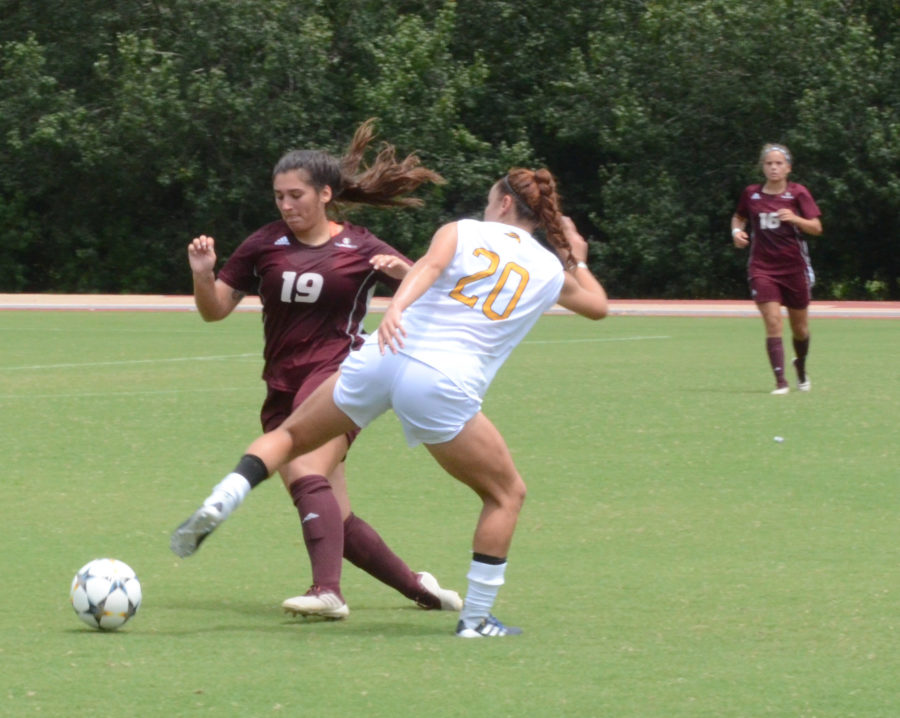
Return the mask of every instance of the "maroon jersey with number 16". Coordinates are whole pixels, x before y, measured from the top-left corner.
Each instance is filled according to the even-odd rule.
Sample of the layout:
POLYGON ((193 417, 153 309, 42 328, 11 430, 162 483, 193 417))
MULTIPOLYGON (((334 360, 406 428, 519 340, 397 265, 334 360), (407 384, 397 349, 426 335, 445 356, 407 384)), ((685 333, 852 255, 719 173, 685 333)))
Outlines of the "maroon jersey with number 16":
POLYGON ((781 223, 777 215, 779 209, 788 208, 802 218, 811 219, 822 215, 809 191, 801 184, 789 182, 784 192, 777 194, 767 194, 762 191, 762 185, 757 184, 746 187, 739 200, 735 214, 750 221, 749 231, 751 240, 747 271, 751 277, 758 273, 769 275, 791 274, 800 272, 807 273, 810 266, 807 244, 796 226, 788 222, 781 223))
POLYGON ((391 254, 409 260, 364 228, 347 223, 325 244, 313 247, 300 243, 283 221, 279 220, 263 227, 248 237, 231 256, 217 277, 234 289, 249 294, 258 294, 262 302, 265 341, 263 378, 271 388, 291 392, 297 391, 308 374, 327 365, 337 366, 352 349, 358 348, 364 338, 362 324, 377 281, 381 281, 394 290, 400 282, 372 269, 368 260, 376 254, 391 254))

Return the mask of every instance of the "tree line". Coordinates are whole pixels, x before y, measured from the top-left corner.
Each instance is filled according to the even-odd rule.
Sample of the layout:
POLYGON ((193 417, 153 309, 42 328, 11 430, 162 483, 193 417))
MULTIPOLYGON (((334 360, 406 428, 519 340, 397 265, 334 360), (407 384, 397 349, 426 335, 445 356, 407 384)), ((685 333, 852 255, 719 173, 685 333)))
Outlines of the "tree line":
POLYGON ((591 241, 590 264, 614 297, 745 298, 745 254, 733 250, 727 224, 743 186, 761 179, 756 158, 764 141, 784 142, 795 155, 793 179, 809 187, 823 212, 824 236, 809 241, 818 279, 814 298, 900 298, 900 261, 893 245, 900 236, 900 4, 895 0, 773 0, 767 3, 736 3, 731 0, 404 0, 81 0, 1 0, 0 10, 0 292, 189 293, 185 246, 198 233, 214 235, 224 257, 255 228, 277 217, 271 194, 271 167, 290 148, 316 147, 340 153, 361 120, 376 116, 379 136, 443 174, 447 183, 421 191, 424 208, 399 211, 362 210, 348 215, 415 259, 440 223, 481 212, 489 184, 512 166, 548 166, 559 178, 564 207, 591 241))

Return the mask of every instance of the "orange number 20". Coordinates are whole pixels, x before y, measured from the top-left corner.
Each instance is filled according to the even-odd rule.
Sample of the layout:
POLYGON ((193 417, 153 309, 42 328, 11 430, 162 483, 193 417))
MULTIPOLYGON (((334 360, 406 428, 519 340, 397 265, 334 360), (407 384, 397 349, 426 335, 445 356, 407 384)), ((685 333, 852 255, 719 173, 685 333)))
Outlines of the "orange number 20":
MULTIPOLYGON (((484 301, 482 311, 490 320, 501 320, 509 317, 519 300, 529 280, 528 270, 512 261, 503 266, 491 290, 484 301), (509 280, 512 273, 517 275, 518 282, 516 288, 502 313, 496 312, 493 307, 495 301, 509 280)), ((451 297, 470 307, 474 307, 480 297, 476 295, 466 295, 463 291, 467 285, 495 275, 499 266, 499 256, 492 251, 482 248, 478 248, 472 253, 476 256, 482 256, 488 259, 490 263, 486 269, 461 278, 450 293, 451 297)))

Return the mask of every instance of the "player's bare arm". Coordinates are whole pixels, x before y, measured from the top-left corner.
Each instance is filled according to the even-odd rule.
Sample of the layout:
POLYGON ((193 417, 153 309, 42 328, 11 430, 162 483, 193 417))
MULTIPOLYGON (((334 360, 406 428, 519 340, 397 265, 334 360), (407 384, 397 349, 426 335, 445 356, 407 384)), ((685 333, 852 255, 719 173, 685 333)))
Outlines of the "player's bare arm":
POLYGON ((605 290, 586 266, 588 250, 587 242, 579 232, 570 218, 563 216, 562 221, 563 230, 571 249, 576 264, 567 270, 558 303, 562 306, 585 317, 597 320, 604 318, 608 312, 608 300, 605 290))
POLYGON ((823 230, 820 218, 817 217, 810 219, 805 218, 798 215, 790 209, 785 208, 778 210, 777 214, 780 221, 793 224, 799 229, 806 234, 814 236, 818 236, 822 234, 823 230))
MULTIPOLYGON (((561 216, 561 222, 563 233, 571 248, 572 258, 575 262, 586 262, 588 255, 588 247, 587 242, 577 229, 572 219, 567 216, 561 216)), ((556 250, 564 264, 568 258, 561 250, 556 250)))
POLYGON ((215 251, 215 239, 206 235, 199 235, 188 244, 188 258, 193 277, 194 299, 199 313, 205 321, 218 321, 228 316, 246 295, 236 290, 220 280, 216 279, 214 270, 217 258, 215 251))
POLYGON ((373 256, 370 260, 370 264, 374 269, 383 273, 393 278, 402 280, 409 271, 412 265, 408 263, 401 258, 390 254, 379 254, 373 256))
POLYGON ((736 214, 732 216, 731 223, 731 232, 734 246, 737 248, 744 248, 748 246, 749 242, 749 236, 745 230, 746 224, 746 219, 736 214))
POLYGON ((383 355, 387 348, 393 353, 403 346, 402 337, 406 335, 402 325, 402 312, 429 288, 451 262, 455 254, 457 243, 457 226, 454 222, 442 226, 434 235, 428 250, 409 270, 394 295, 386 311, 378 328, 378 344, 383 355))
POLYGON ((587 318, 597 320, 602 319, 608 315, 608 300, 605 290, 592 274, 588 268, 579 266, 565 273, 564 282, 558 301, 560 305, 567 309, 587 318))

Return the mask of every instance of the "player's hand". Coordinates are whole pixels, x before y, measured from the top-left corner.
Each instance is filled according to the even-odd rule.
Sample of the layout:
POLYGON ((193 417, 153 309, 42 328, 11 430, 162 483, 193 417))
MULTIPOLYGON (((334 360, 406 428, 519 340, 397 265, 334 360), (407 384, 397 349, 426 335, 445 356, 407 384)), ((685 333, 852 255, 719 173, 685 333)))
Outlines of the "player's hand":
POLYGON ((377 330, 378 336, 378 343, 381 354, 385 354, 386 349, 390 349, 391 353, 396 354, 399 348, 403 348, 403 343, 402 338, 406 336, 406 332, 402 325, 401 318, 401 313, 392 303, 388 307, 377 330))
POLYGON ((193 273, 200 274, 213 271, 216 263, 215 242, 214 238, 204 235, 200 235, 192 240, 188 246, 188 256, 190 267, 193 273))
POLYGON ((744 231, 742 230, 733 234, 733 243, 736 248, 746 248, 749 244, 749 235, 744 231))
MULTIPOLYGON (((575 262, 586 262, 588 255, 588 243, 580 233, 571 218, 567 216, 562 216, 561 220, 561 224, 564 236, 569 243, 571 250, 571 255, 575 262)), ((561 258, 564 262, 568 259, 568 255, 564 252, 558 252, 561 258)))
POLYGON ((783 222, 795 223, 798 217, 793 211, 787 208, 782 208, 777 211, 777 216, 780 221, 783 222))
POLYGON ((411 266, 398 256, 389 254, 379 254, 373 256, 370 260, 370 264, 375 270, 383 273, 394 279, 401 280, 406 276, 411 266))

